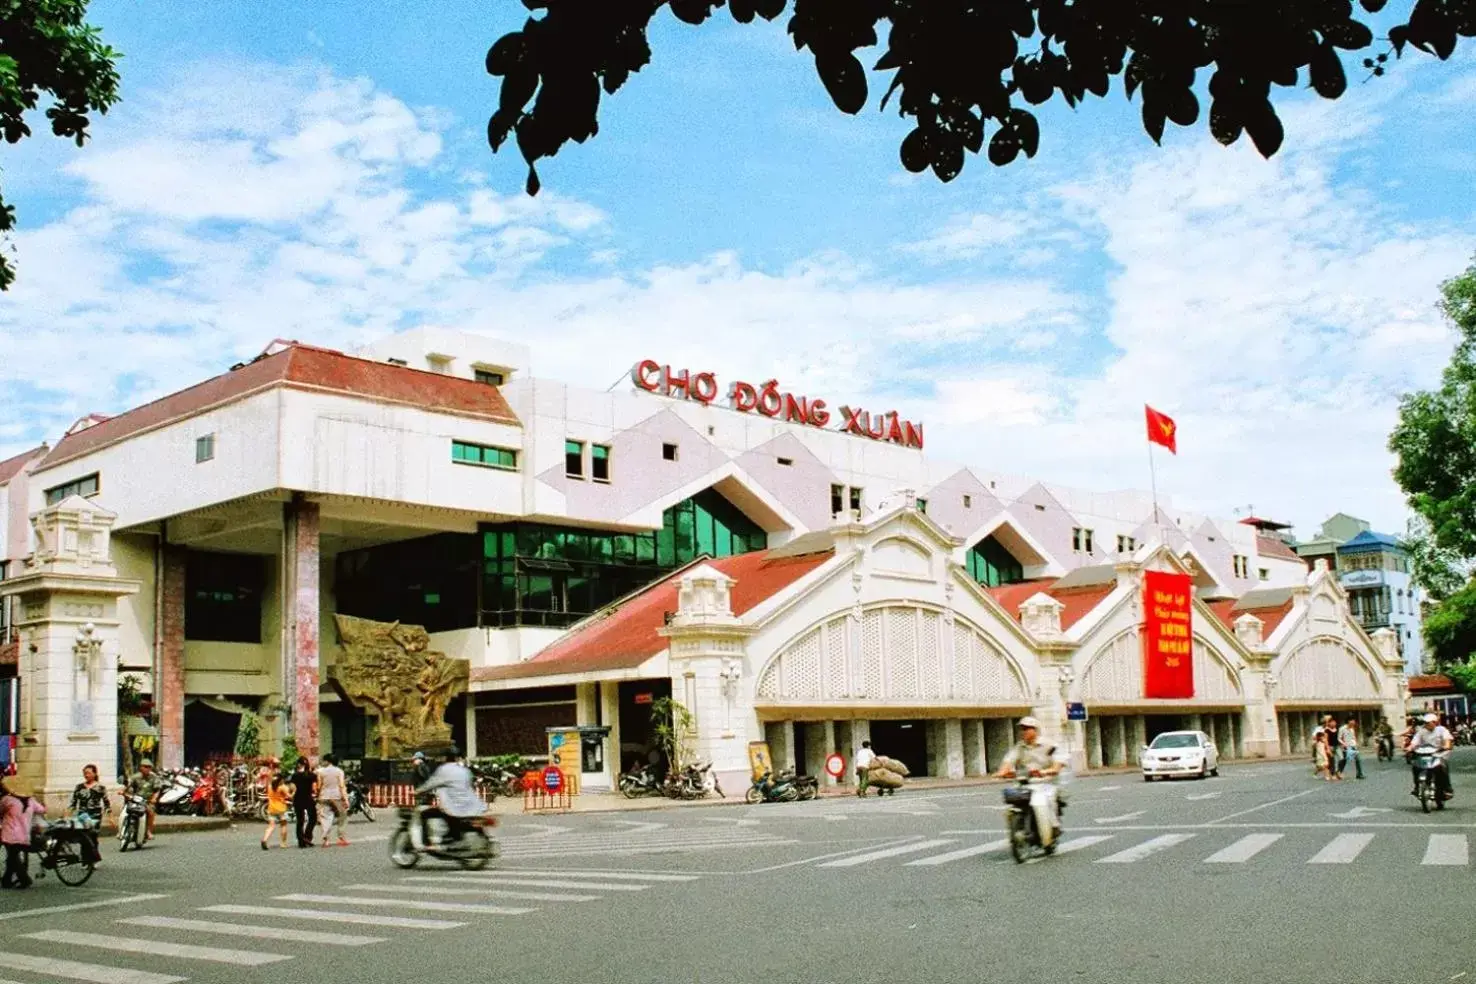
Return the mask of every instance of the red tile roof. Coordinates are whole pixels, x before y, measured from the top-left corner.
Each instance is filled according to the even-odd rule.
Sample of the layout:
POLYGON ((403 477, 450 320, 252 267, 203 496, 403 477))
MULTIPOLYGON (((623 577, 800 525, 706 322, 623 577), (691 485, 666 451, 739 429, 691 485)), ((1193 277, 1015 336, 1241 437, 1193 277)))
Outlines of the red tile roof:
POLYGON ((0 485, 6 484, 22 471, 26 464, 41 453, 47 449, 45 444, 28 450, 11 458, 0 461, 0 485))
POLYGON ((1258 534, 1256 538, 1258 553, 1263 556, 1276 557, 1301 562, 1302 558, 1298 555, 1284 541, 1277 537, 1263 534, 1258 534))
POLYGON ((1453 693, 1458 689, 1451 678, 1442 674, 1424 674, 1410 676, 1407 682, 1411 694, 1428 694, 1453 693))
MULTIPOLYGON (((657 633, 666 625, 665 613, 676 611, 681 577, 690 567, 674 573, 600 616, 594 616, 528 661, 516 664, 473 669, 470 679, 477 681, 523 678, 633 668, 668 648, 668 640, 657 633)), ((733 614, 741 616, 833 558, 833 550, 790 557, 770 557, 770 550, 705 561, 735 581, 730 598, 733 614)))
POLYGON ((1263 622, 1262 639, 1270 637, 1293 607, 1294 602, 1290 599, 1276 606, 1249 608, 1239 608, 1239 599, 1222 599, 1208 602, 1209 606, 1222 623, 1233 631, 1234 620, 1247 613, 1252 614, 1263 622))
POLYGON ((1043 592, 1065 606, 1061 614, 1061 624, 1063 631, 1069 629, 1089 613, 1117 587, 1115 583, 1096 584, 1070 588, 1053 588, 1058 579, 1037 579, 984 589, 1013 617, 1019 622, 1021 605, 1037 593, 1043 592))
POLYGON ((99 422, 63 438, 39 466, 43 469, 104 447, 146 430, 182 419, 268 388, 283 386, 319 390, 459 414, 483 417, 515 425, 520 421, 495 385, 355 357, 333 350, 292 343, 288 347, 186 389, 99 422))

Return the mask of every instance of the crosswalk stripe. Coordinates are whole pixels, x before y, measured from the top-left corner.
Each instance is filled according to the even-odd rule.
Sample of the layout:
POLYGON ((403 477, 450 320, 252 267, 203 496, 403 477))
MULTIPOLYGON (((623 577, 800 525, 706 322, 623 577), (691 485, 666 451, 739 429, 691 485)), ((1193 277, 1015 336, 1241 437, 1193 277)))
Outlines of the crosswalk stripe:
POLYGON ((164 956, 243 966, 258 966, 293 959, 288 954, 210 947, 60 930, 47 930, 26 934, 23 938, 41 941, 130 953, 141 953, 153 956, 164 956))
POLYGON ((602 891, 633 892, 644 891, 654 886, 647 884, 636 884, 529 877, 503 877, 494 873, 482 875, 461 876, 468 883, 484 883, 490 885, 526 886, 534 888, 563 889, 579 891, 602 891))
POLYGON ((49 976, 88 982, 92 984, 178 984, 187 978, 143 971, 14 953, 0 952, 0 966, 7 969, 29 971, 49 976))
POLYGON ((289 907, 227 904, 202 907, 200 911, 223 914, 277 917, 281 918, 379 926, 389 928, 440 930, 465 927, 465 922, 385 915, 376 913, 359 913, 289 907))
POLYGON ((1057 855, 1067 854, 1087 848, 1111 839, 1113 835, 1087 835, 1089 836, 1074 837, 1064 840, 1056 850, 1057 855))
POLYGON ((1374 838, 1374 834, 1342 834, 1335 837, 1306 863, 1313 864, 1344 864, 1353 862, 1374 838))
POLYGON ((579 847, 549 847, 514 851, 504 848, 502 854, 504 858, 525 862, 534 861, 543 858, 592 857, 690 851, 708 851, 749 848, 757 846, 774 847, 795 843, 792 839, 759 838, 742 840, 695 843, 663 843, 639 845, 627 845, 623 844, 579 847))
POLYGON ((385 942, 386 938, 264 926, 158 916, 139 916, 115 920, 121 924, 222 935, 339 946, 359 946, 385 942))
POLYGON ((1421 862, 1422 865, 1454 866, 1466 866, 1469 862, 1469 857, 1467 836, 1463 834, 1432 834, 1429 838, 1426 852, 1421 862))
POLYGON ((273 901, 388 907, 397 907, 427 911, 468 912, 496 915, 521 915, 536 911, 536 908, 508 907, 475 903, 440 902, 427 900, 393 899, 301 893, 273 897, 273 901))
MULTIPOLYGON (((512 876, 525 875, 529 876, 588 877, 609 880, 620 880, 662 882, 689 882, 698 880, 701 875, 666 873, 645 873, 616 871, 515 869, 499 868, 497 873, 512 876)), ((477 873, 466 872, 457 877, 471 877, 477 873)))
POLYGON ((906 866, 935 866, 1004 849, 1008 846, 1008 840, 999 840, 981 845, 960 849, 907 862, 906 866))
MULTIPOLYGON (((482 886, 459 879, 453 879, 460 887, 434 886, 400 883, 390 884, 356 884, 340 886, 341 890, 450 896, 479 896, 516 899, 526 901, 557 902, 584 902, 597 900, 600 896, 563 893, 553 893, 507 890, 482 886)), ((435 876, 427 876, 413 881, 425 881, 435 876)))
POLYGON ((1204 859, 1206 863, 1243 863, 1283 838, 1283 834, 1250 834, 1204 859))
POLYGON ((817 867, 836 868, 857 866, 873 861, 905 854, 915 853, 953 844, 954 840, 927 840, 919 842, 913 842, 822 863, 817 867))
POLYGON ((1193 838, 1195 834, 1166 834, 1151 839, 1107 857, 1099 859, 1094 863, 1132 863, 1193 838))

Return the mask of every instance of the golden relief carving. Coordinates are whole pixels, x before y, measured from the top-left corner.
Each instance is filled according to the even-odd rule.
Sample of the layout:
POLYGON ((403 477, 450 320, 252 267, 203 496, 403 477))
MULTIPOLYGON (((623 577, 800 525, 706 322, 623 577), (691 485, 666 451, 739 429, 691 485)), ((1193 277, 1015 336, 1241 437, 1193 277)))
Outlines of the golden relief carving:
POLYGON ((339 657, 328 673, 331 681, 347 700, 377 716, 374 738, 382 758, 397 757, 418 747, 447 746, 451 740, 451 726, 443 721, 447 707, 454 698, 468 690, 470 662, 429 649, 429 636, 424 627, 376 621, 335 613, 341 646, 339 657))

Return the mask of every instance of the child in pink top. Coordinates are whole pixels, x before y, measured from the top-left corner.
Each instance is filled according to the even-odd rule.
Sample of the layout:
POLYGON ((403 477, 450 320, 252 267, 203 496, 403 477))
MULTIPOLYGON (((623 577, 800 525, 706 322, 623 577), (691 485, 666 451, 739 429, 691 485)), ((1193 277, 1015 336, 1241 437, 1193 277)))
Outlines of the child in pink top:
POLYGON ((36 816, 45 813, 45 806, 33 796, 29 784, 18 777, 9 777, 0 789, 5 794, 0 797, 0 843, 4 846, 6 857, 4 872, 0 879, 0 888, 30 888, 32 881, 28 872, 28 854, 32 841, 32 827, 36 816))

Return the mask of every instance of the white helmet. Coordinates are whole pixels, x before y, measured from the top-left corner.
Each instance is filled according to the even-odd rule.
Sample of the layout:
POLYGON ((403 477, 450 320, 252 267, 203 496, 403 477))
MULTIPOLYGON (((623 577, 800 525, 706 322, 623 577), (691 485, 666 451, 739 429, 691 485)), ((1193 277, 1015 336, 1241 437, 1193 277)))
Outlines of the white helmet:
POLYGON ((1423 717, 1424 722, 1433 724, 1438 723, 1439 719, 1438 714, 1431 712, 1433 713, 1428 713, 1423 717))
POLYGON ((1028 716, 1019 720, 1018 727, 1023 728, 1033 728, 1038 730, 1040 727, 1039 721, 1033 716, 1028 716))

